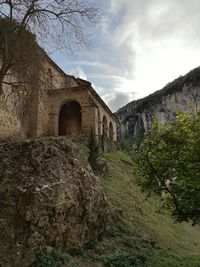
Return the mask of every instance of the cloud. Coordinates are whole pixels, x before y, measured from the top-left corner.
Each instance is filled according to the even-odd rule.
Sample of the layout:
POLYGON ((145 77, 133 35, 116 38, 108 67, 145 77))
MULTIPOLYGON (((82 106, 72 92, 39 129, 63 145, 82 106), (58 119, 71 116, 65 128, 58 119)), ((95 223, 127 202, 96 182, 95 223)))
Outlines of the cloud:
POLYGON ((91 32, 91 36, 93 40, 93 49, 88 51, 81 52, 75 55, 71 59, 67 60, 60 56, 58 61, 67 73, 76 72, 82 77, 86 78, 95 85, 99 94, 105 99, 112 109, 119 107, 132 99, 132 93, 137 98, 143 97, 161 88, 170 81, 199 65, 200 59, 200 29, 199 25, 200 9, 200 0, 136 0, 132 1, 128 0, 94 0, 97 5, 101 8, 104 18, 101 23, 94 28, 91 32))
POLYGON ((84 71, 80 66, 78 66, 74 69, 75 70, 70 73, 70 74, 76 77, 76 78, 80 78, 84 80, 87 80, 88 79, 87 75, 84 71))
MULTIPOLYGON (((168 82, 180 75, 199 65, 200 55, 199 47, 200 43, 200 31, 198 19, 200 14, 200 1, 196 0, 191 1, 187 0, 162 0, 140 0, 136 1, 122 0, 112 0, 111 11, 116 17, 120 17, 120 25, 114 26, 115 30, 115 34, 123 33, 123 40, 128 34, 134 53, 134 63, 131 70, 133 75, 125 79, 121 79, 122 84, 117 88, 129 92, 131 87, 136 93, 136 98, 143 97, 156 90, 161 88, 168 82), (130 86, 126 87, 127 83, 130 86)), ((131 58, 128 58, 128 63, 131 58)))
POLYGON ((115 93, 107 94, 102 97, 103 99, 113 112, 116 112, 119 108, 123 106, 129 102, 135 99, 135 93, 129 93, 117 92, 113 92, 115 93))
POLYGON ((93 83, 91 85, 99 95, 103 95, 104 91, 104 88, 101 87, 96 85, 97 84, 93 83))

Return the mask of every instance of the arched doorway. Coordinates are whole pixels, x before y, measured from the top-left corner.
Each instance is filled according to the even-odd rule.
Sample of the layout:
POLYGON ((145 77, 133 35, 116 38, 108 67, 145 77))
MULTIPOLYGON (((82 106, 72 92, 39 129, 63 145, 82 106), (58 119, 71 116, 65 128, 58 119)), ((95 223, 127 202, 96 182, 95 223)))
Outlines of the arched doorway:
POLYGON ((108 136, 108 124, 107 119, 104 115, 103 117, 102 126, 102 130, 103 136, 109 137, 108 136))
POLYGON ((62 106, 59 113, 59 128, 58 130, 59 136, 75 136, 81 133, 81 107, 79 103, 75 101, 69 101, 71 102, 67 102, 64 104, 62 106))
POLYGON ((113 126, 112 122, 110 122, 109 125, 109 139, 112 140, 113 140, 114 135, 113 126))

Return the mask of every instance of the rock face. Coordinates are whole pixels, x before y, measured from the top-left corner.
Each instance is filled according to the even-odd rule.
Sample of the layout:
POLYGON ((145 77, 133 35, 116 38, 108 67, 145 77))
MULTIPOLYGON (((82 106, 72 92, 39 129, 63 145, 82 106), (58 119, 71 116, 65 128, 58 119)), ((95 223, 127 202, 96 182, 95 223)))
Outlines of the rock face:
POLYGON ((193 70, 184 76, 178 78, 164 87, 163 89, 156 92, 142 99, 136 101, 132 101, 124 107, 119 110, 116 114, 120 123, 120 125, 118 133, 119 139, 125 139, 130 138, 136 141, 144 136, 152 126, 153 121, 155 120, 162 124, 170 121, 174 121, 176 116, 177 112, 183 112, 190 111, 200 106, 200 67, 193 70))
POLYGON ((49 247, 68 249, 80 248, 89 241, 99 236, 105 229, 106 223, 108 216, 108 207, 98 179, 93 173, 84 155, 79 152, 77 148, 62 138, 46 138, 27 141, 16 141, 4 143, 0 143, 0 266, 7 267, 28 267, 34 260, 37 252, 49 247))

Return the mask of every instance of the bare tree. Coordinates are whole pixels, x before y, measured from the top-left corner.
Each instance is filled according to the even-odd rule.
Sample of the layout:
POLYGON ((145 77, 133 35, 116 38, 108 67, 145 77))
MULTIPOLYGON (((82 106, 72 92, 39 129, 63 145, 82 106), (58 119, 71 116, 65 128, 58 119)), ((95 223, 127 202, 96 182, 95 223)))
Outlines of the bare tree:
POLYGON ((88 46, 88 37, 86 33, 86 25, 97 22, 99 18, 98 10, 87 0, 4 0, 0 0, 0 95, 3 96, 3 84, 11 85, 12 91, 19 88, 19 82, 24 85, 31 82, 30 75, 31 74, 32 80, 35 80, 35 76, 40 64, 38 55, 37 42, 44 47, 48 44, 48 47, 52 47, 56 49, 62 49, 73 50, 84 46, 88 46), (11 69, 16 73, 18 78, 14 81, 4 78, 10 74, 8 73, 11 69))

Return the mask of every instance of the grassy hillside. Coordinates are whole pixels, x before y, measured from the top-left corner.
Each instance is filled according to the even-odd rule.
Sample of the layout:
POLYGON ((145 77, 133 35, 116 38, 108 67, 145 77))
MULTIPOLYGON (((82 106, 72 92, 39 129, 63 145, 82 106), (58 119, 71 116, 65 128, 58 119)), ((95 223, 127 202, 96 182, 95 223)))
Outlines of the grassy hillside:
POLYGON ((134 171, 134 167, 129 156, 121 152, 115 152, 104 155, 109 165, 109 173, 106 177, 102 178, 103 187, 110 205, 111 214, 111 220, 107 231, 100 240, 92 242, 82 251, 71 251, 70 254, 74 257, 67 266, 100 267, 104 266, 117 267, 130 267, 128 266, 142 267, 200 267, 200 228, 185 224, 178 224, 174 223, 170 216, 156 212, 158 209, 157 200, 154 198, 145 200, 145 196, 136 185, 134 171))
POLYGON ((141 193, 140 188, 136 187, 136 182, 134 176, 134 167, 129 157, 121 152, 115 152, 105 156, 109 163, 110 171, 110 177, 105 178, 103 184, 113 213, 117 209, 122 210, 124 223, 130 233, 129 237, 134 239, 134 243, 139 251, 143 251, 148 257, 153 266, 172 266, 191 266, 200 266, 200 228, 185 224, 176 224, 170 217, 170 216, 158 213, 158 206, 156 198, 145 200, 145 195, 141 193))

